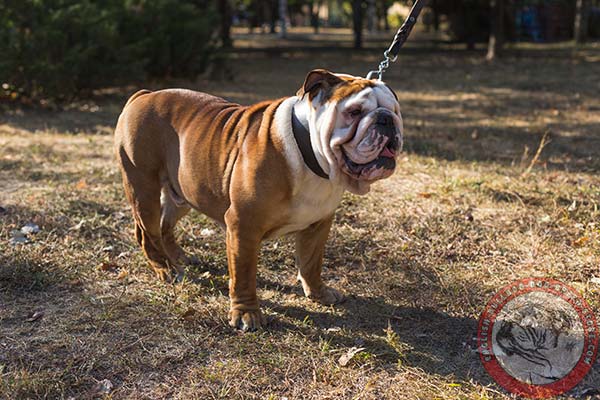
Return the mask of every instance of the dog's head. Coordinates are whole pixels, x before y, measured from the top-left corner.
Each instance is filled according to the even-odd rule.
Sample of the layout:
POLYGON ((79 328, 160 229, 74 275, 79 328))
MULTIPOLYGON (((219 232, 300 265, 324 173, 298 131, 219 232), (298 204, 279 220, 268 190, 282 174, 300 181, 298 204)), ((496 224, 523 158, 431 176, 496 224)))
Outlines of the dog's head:
POLYGON ((340 179, 349 191, 359 194, 368 193, 371 182, 388 177, 395 171, 396 158, 402 147, 403 126, 399 103, 393 91, 384 82, 341 74, 336 74, 318 68, 308 74, 302 87, 297 94, 301 99, 301 104, 306 108, 313 146, 318 159, 328 167, 327 171, 331 179, 340 179))

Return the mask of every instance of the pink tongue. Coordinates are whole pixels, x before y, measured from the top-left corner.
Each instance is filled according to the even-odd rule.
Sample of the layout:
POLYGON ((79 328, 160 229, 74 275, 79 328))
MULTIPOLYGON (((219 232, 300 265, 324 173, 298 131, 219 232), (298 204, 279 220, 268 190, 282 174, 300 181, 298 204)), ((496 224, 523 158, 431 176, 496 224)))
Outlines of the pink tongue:
POLYGON ((380 157, 394 158, 395 156, 395 152, 394 152, 387 147, 386 146, 380 154, 380 157))

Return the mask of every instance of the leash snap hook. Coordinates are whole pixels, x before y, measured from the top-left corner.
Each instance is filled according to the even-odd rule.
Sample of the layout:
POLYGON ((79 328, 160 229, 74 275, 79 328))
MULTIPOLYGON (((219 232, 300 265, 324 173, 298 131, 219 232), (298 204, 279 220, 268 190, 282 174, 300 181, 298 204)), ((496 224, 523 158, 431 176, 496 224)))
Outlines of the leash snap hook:
POLYGON ((383 53, 386 60, 387 61, 396 62, 397 58, 398 58, 398 54, 395 55, 390 57, 389 52, 391 50, 387 49, 389 50, 385 50, 384 53, 383 53))
POLYGON ((380 72, 376 70, 373 70, 369 71, 366 77, 366 79, 370 80, 375 79, 375 75, 377 75, 377 80, 381 80, 381 76, 382 77, 380 72))
POLYGON ((380 63, 377 71, 374 70, 369 72, 366 77, 368 79, 373 79, 376 73, 378 75, 377 80, 382 80, 383 73, 386 71, 389 66, 390 62, 394 62, 397 60, 399 51, 402 46, 407 39, 413 27, 414 26, 421 11, 424 6, 425 0, 415 0, 407 18, 397 32, 389 48, 383 52, 384 58, 380 63))

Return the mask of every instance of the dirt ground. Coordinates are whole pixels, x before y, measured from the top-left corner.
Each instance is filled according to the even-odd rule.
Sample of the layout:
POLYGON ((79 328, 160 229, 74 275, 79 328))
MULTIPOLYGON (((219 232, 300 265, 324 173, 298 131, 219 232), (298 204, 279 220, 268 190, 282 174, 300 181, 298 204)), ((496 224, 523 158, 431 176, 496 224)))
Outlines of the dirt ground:
MULTIPOLYGON (((322 307, 304 298, 295 278, 292 241, 288 238, 264 243, 260 258, 258 288, 269 323, 267 330, 243 334, 227 326, 227 273, 223 231, 203 216, 193 212, 180 224, 180 241, 202 264, 188 269, 188 280, 174 286, 156 281, 133 238, 132 223, 111 149, 112 129, 125 98, 140 87, 101 91, 94 98, 58 111, 7 108, 0 119, 0 308, 0 398, 143 398, 214 399, 218 398, 315 399, 512 399, 481 367, 475 344, 477 321, 488 300, 501 287, 517 279, 535 276, 559 279, 577 290, 596 312, 600 307, 600 157, 600 46, 515 46, 499 64, 484 63, 483 54, 440 45, 425 49, 409 47, 385 77, 399 97, 405 124, 405 151, 394 177, 376 184, 369 196, 346 195, 338 210, 326 252, 324 281, 348 294, 348 300, 339 307, 322 307), (28 236, 29 243, 11 244, 12 231, 32 221, 41 231, 28 236), (337 360, 352 347, 365 348, 344 367, 337 360), (537 161, 533 159, 544 133, 550 136, 537 161)), ((281 52, 241 51, 230 56, 232 79, 147 85, 153 88, 176 85, 207 91, 244 104, 295 93, 310 69, 319 67, 363 76, 379 60, 379 53, 288 48, 281 52)), ((598 361, 590 374, 565 398, 600 396, 600 365, 598 361)))

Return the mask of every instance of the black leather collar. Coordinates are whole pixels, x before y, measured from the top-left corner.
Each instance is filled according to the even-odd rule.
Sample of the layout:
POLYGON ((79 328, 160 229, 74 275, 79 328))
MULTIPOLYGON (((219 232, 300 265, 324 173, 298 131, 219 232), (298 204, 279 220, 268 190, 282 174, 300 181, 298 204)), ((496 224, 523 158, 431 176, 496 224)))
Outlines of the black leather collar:
POLYGON ((305 163, 313 173, 325 179, 329 179, 329 177, 323 170, 319 164, 313 150, 309 131, 302 123, 299 119, 293 107, 292 108, 292 131, 297 144, 305 163))

